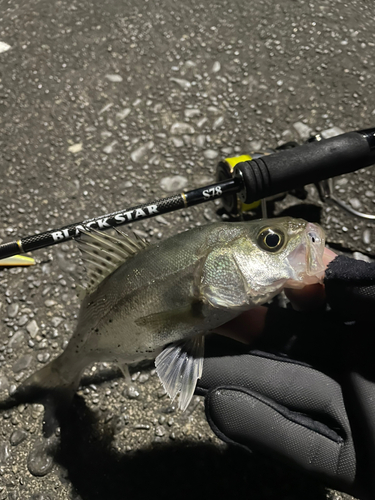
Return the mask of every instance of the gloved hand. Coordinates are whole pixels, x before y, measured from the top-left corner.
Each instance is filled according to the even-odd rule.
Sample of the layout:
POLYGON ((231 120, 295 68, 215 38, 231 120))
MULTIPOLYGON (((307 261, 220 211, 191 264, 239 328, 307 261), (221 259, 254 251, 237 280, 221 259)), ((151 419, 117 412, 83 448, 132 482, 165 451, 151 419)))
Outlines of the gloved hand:
POLYGON ((365 498, 375 499, 375 266, 340 256, 331 263, 326 272, 325 287, 328 302, 333 309, 305 313, 270 306, 265 315, 264 332, 251 348, 218 336, 207 343, 202 379, 198 382, 197 393, 205 395, 206 415, 211 428, 221 439, 267 455, 312 475, 328 486, 365 498))

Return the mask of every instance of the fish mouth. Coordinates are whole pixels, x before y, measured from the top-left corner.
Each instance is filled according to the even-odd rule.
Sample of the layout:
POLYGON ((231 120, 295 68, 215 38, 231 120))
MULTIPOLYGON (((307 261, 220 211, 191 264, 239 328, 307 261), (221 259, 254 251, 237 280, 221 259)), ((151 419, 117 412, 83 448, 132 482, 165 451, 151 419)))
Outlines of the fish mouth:
POLYGON ((306 285, 317 283, 322 283, 326 266, 323 261, 323 257, 325 245, 325 237, 323 229, 318 225, 311 223, 307 223, 306 227, 301 239, 301 243, 290 253, 287 259, 293 271, 292 278, 287 281, 286 286, 294 288, 300 288, 306 285))

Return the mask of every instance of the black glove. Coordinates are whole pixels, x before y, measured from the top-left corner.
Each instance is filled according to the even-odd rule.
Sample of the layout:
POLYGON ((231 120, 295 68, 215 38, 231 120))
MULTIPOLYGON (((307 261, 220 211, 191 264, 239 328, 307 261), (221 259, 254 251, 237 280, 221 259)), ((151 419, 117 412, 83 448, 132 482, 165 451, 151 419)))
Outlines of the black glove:
POLYGON ((326 274, 326 293, 333 310, 305 313, 270 306, 267 314, 265 331, 254 350, 218 336, 208 341, 202 379, 198 382, 197 393, 205 396, 207 419, 214 432, 224 441, 241 445, 247 449, 260 452, 308 473, 329 486, 365 498, 375 498, 375 266, 343 257, 338 257, 330 264, 326 274))

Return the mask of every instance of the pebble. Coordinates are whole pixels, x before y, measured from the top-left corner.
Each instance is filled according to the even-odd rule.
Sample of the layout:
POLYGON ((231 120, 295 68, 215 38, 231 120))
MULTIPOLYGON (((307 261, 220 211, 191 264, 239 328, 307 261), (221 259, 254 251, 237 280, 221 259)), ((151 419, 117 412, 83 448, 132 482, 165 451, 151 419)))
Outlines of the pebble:
POLYGON ((156 216, 155 219, 157 222, 165 225, 169 225, 170 224, 168 220, 166 220, 163 216, 159 215, 160 216, 156 216))
POLYGON ((82 142, 71 145, 68 149, 68 151, 72 153, 77 153, 81 151, 83 146, 82 142))
POLYGON ((160 399, 166 396, 167 394, 164 388, 162 388, 158 390, 157 393, 158 398, 160 399))
POLYGON ((213 159, 217 158, 218 154, 218 152, 214 150, 210 149, 208 149, 203 152, 203 156, 208 159, 213 159))
POLYGON ((342 177, 340 178, 335 181, 335 186, 343 186, 347 184, 348 183, 348 179, 346 177, 342 177))
POLYGON ((372 261, 372 259, 370 257, 359 252, 354 252, 353 254, 353 258, 356 260, 363 260, 363 261, 371 263, 372 261))
POLYGON ((7 390, 8 390, 9 386, 9 382, 6 376, 0 373, 0 392, 7 390))
POLYGON ((172 141, 175 147, 179 147, 178 148, 183 146, 184 145, 184 141, 180 138, 176 137, 172 137, 172 141))
POLYGON ((192 118, 200 115, 201 113, 199 109, 194 108, 192 109, 185 109, 184 111, 184 115, 188 118, 192 118))
POLYGON ((105 78, 111 82, 115 83, 122 82, 123 80, 123 79, 120 75, 116 74, 107 74, 106 73, 105 78))
POLYGON ((220 109, 215 106, 210 106, 206 109, 210 112, 216 115, 220 114, 220 109))
POLYGON ((262 142, 254 140, 249 143, 250 150, 251 152, 255 152, 261 150, 262 146, 262 142))
POLYGON ((295 129, 301 138, 305 140, 309 138, 311 136, 312 130, 309 126, 299 121, 293 124, 294 129, 295 129))
POLYGON ((18 325, 20 326, 24 326, 27 322, 29 318, 27 318, 29 317, 25 314, 21 316, 18 321, 18 325))
POLYGON ((35 403, 37 404, 33 404, 31 408, 31 415, 34 419, 38 419, 43 413, 44 412, 44 408, 42 404, 39 404, 35 403))
POLYGON ((45 306, 49 308, 50 307, 51 307, 57 303, 55 301, 51 299, 47 299, 44 303, 45 306))
POLYGON ((12 367, 12 369, 14 373, 18 373, 25 369, 29 367, 32 361, 33 357, 33 356, 29 354, 25 354, 27 355, 22 356, 16 360, 12 367))
POLYGON ((50 358, 50 353, 46 352, 44 353, 39 353, 37 356, 37 360, 41 363, 47 363, 50 358))
POLYGON ((52 469, 53 465, 53 460, 48 448, 48 443, 38 442, 30 452, 27 459, 27 463, 28 469, 31 474, 35 476, 40 477, 47 475, 52 469))
POLYGON ((175 122, 171 127, 171 131, 170 129, 171 134, 181 135, 186 134, 192 134, 195 132, 194 127, 189 124, 182 122, 175 122))
POLYGON ((205 209, 203 214, 204 218, 208 221, 212 221, 213 215, 209 209, 205 209))
POLYGON ((183 176, 177 175, 175 176, 165 177, 161 180, 160 185, 163 190, 167 192, 179 191, 186 187, 188 183, 188 179, 183 176))
POLYGON ((0 53, 2 53, 8 51, 11 47, 11 46, 4 42, 1 42, 0 40, 0 53))
POLYGON ((191 86, 191 83, 188 81, 184 79, 172 78, 170 78, 170 82, 171 81, 175 83, 179 86, 184 90, 188 90, 191 86))
POLYGON ((356 198, 353 198, 349 199, 349 202, 352 207, 357 210, 361 208, 361 202, 356 198))
POLYGON ((106 154, 111 154, 113 151, 115 146, 118 142, 116 139, 114 142, 113 140, 110 144, 103 148, 103 152, 106 154))
POLYGON ((130 154, 132 161, 137 162, 139 162, 147 153, 149 151, 154 147, 154 141, 150 141, 145 144, 139 147, 130 154))
POLYGON ((28 433, 22 429, 17 429, 11 434, 10 438, 10 442, 12 446, 16 446, 18 445, 26 439, 27 439, 28 435, 28 433))
POLYGON ((39 330, 39 328, 37 323, 35 320, 31 320, 26 327, 26 329, 30 335, 33 340, 36 336, 39 330))
POLYGON ((170 405, 162 409, 162 412, 166 414, 170 414, 175 412, 176 411, 176 407, 172 405, 170 405))
POLYGON ((344 133, 344 132, 341 128, 337 127, 332 127, 321 132, 321 136, 325 139, 326 139, 340 135, 344 133))
POLYGON ((0 464, 5 464, 6 460, 9 458, 10 454, 10 448, 8 443, 4 442, 0 442, 0 464))
POLYGON ((212 68, 212 72, 215 73, 219 72, 221 68, 221 65, 219 61, 215 61, 212 68))
POLYGON ((25 335, 23 331, 22 330, 18 330, 10 339, 8 345, 8 346, 13 348, 18 346, 23 343, 25 335))
POLYGON ((165 435, 165 430, 163 426, 157 426, 155 430, 155 435, 159 437, 161 437, 165 435))
POLYGON ((223 147, 225 148, 221 148, 223 149, 221 150, 224 155, 229 155, 233 153, 233 148, 231 147, 223 147))
POLYGON ((208 118, 206 117, 204 117, 200 119, 197 123, 198 128, 201 128, 208 120, 208 118))
POLYGON ((187 145, 187 146, 191 144, 192 138, 191 140, 191 136, 185 134, 181 137, 183 137, 183 142, 184 140, 185 145, 187 145))
POLYGON ((51 322, 53 327, 55 327, 55 328, 59 326, 63 320, 63 318, 55 316, 55 317, 52 318, 51 322))
POLYGON ((43 338, 39 343, 37 349, 39 350, 46 349, 48 346, 48 342, 46 338, 43 338))
POLYGON ((129 386, 129 388, 127 390, 127 395, 129 399, 136 399, 138 398, 140 394, 134 386, 129 386))
POLYGON ((12 303, 8 306, 7 313, 8 317, 10 318, 14 318, 17 314, 19 309, 19 307, 18 303, 12 303))
POLYGON ((134 427, 134 429, 141 430, 148 430, 150 429, 150 425, 148 424, 135 424, 134 427))
POLYGON ((119 111, 116 115, 116 119, 121 121, 122 120, 123 120, 130 114, 131 110, 130 108, 124 108, 124 109, 119 111))
MULTIPOLYGON (((38 492, 34 494, 30 498, 30 500, 52 500, 56 498, 56 492, 52 493, 44 492, 38 492)), ((77 498, 79 498, 78 496, 77 498)))
POLYGON ((143 383, 142 384, 148 381, 149 379, 149 374, 145 373, 147 374, 141 374, 139 377, 139 383, 143 383))
POLYGON ((365 229, 363 232, 362 236, 362 240, 364 244, 369 245, 371 242, 371 233, 370 229, 365 229))
POLYGON ((146 232, 139 229, 132 228, 134 229, 132 229, 133 233, 134 233, 140 237, 144 239, 148 238, 148 234, 146 232))
POLYGON ((206 136, 203 134, 201 134, 196 137, 196 144, 197 146, 202 148, 204 145, 206 140, 206 136))
POLYGON ((215 120, 213 124, 213 128, 214 130, 218 128, 222 125, 224 121, 224 117, 222 116, 219 117, 215 120))
POLYGON ((109 110, 113 105, 113 103, 109 103, 105 105, 98 113, 100 115, 105 112, 109 110))

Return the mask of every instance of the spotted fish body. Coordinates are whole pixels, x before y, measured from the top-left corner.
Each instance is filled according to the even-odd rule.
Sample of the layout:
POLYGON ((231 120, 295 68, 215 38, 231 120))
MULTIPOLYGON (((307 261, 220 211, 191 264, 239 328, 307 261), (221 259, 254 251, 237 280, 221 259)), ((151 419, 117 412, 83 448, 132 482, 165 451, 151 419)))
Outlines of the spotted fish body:
POLYGON ((324 269, 322 258, 324 247, 324 234, 320 227, 299 219, 283 218, 239 223, 215 223, 184 232, 149 247, 143 241, 132 239, 122 233, 115 237, 92 231, 83 233, 78 241, 89 278, 82 303, 77 327, 65 351, 56 359, 24 382, 23 387, 59 387, 71 392, 76 391, 84 367, 95 361, 113 361, 122 366, 149 358, 155 358, 157 372, 168 394, 173 398, 180 393, 179 406, 185 410, 193 394, 197 379, 201 376, 204 352, 204 334, 254 306, 267 302, 287 285, 300 287, 320 280, 324 269))

